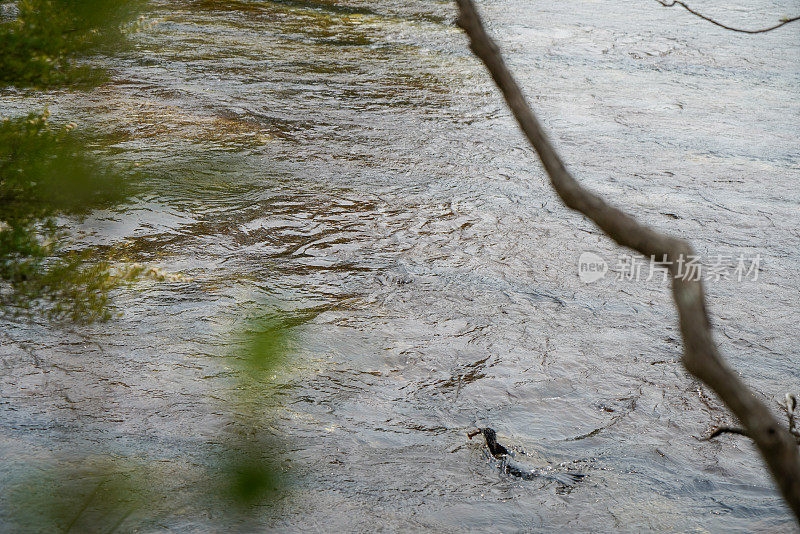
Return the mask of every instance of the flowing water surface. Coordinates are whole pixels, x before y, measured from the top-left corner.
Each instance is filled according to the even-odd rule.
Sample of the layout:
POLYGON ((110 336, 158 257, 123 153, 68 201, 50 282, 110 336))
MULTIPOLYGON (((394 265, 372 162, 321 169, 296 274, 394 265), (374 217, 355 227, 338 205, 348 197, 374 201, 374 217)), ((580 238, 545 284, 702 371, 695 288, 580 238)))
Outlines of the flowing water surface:
MULTIPOLYGON (((122 316, 108 323, 66 327, 7 319, 2 325, 1 475, 6 482, 31 463, 90 452, 138 459, 158 468, 171 483, 175 504, 192 492, 186 474, 202 471, 208 447, 221 442, 234 375, 229 360, 231 333, 247 315, 279 312, 294 333, 291 357, 273 378, 278 392, 257 408, 272 414, 268 431, 286 444, 279 457, 293 477, 291 490, 273 509, 252 520, 261 528, 304 531, 458 530, 792 531, 794 523, 746 438, 697 439, 718 423, 733 423, 717 400, 682 370, 680 337, 666 284, 660 278, 618 281, 620 250, 587 221, 562 206, 483 68, 469 52, 449 1, 202 0, 158 4, 130 54, 110 61, 114 81, 87 93, 59 91, 36 95, 6 90, 0 109, 5 114, 49 106, 54 121, 76 120, 112 136, 114 158, 146 168, 155 191, 123 207, 95 214, 79 226, 83 242, 107 248, 118 260, 144 262, 185 278, 130 286, 114 296, 122 316), (499 475, 465 433, 476 424, 495 427, 501 439, 555 463, 569 461, 588 473, 588 478, 565 496, 546 481, 520 481, 499 475), (578 256, 586 250, 601 255, 612 269, 603 280, 584 285, 578 278, 578 256)), ((481 4, 489 27, 576 178, 651 224, 690 240, 702 256, 762 257, 757 280, 724 279, 707 283, 717 341, 727 359, 770 405, 800 384, 797 321, 800 290, 800 92, 800 25, 757 36, 737 35, 655 2, 487 0, 481 4)), ((798 8, 789 0, 757 0, 741 7, 706 1, 708 13, 741 26, 767 25, 798 8)), ((152 531, 211 531, 214 519, 183 504, 162 517, 152 531)))

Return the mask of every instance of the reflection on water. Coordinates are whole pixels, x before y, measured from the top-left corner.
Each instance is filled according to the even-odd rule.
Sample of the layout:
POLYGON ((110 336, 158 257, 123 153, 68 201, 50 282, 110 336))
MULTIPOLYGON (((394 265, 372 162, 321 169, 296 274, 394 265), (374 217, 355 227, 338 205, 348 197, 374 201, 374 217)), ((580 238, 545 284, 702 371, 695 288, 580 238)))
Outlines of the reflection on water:
MULTIPOLYGON (((253 306, 286 312, 296 334, 293 360, 275 372, 276 393, 260 402, 278 413, 269 431, 292 445, 281 460, 297 475, 291 497, 260 519, 266 527, 316 530, 389 528, 532 530, 614 528, 790 530, 791 521, 749 443, 734 436, 703 444, 694 438, 727 416, 718 403, 681 370, 679 336, 664 285, 608 280, 584 287, 575 274, 583 250, 597 251, 612 264, 619 252, 594 227, 561 207, 482 69, 467 51, 447 2, 205 1, 159 7, 136 52, 116 63, 116 81, 86 95, 60 92, 38 97, 4 94, 4 112, 49 104, 54 120, 80 118, 112 137, 114 157, 142 165, 159 193, 80 223, 85 242, 107 246, 120 260, 149 262, 186 278, 129 288, 117 294, 121 320, 67 332, 39 324, 8 323, 3 326, 2 428, 3 477, 10 480, 24 464, 79 449, 110 451, 123 458, 144 456, 173 483, 176 500, 205 468, 208 445, 223 446, 223 403, 238 371, 224 359, 229 332, 253 306), (498 476, 464 432, 477 422, 491 424, 504 439, 555 462, 585 461, 591 477, 566 497, 546 488, 498 476)), ((793 358, 800 238, 796 233, 798 160, 797 27, 754 38, 732 35, 658 6, 570 2, 542 5, 502 0, 484 6, 491 26, 577 177, 661 227, 688 237, 704 255, 760 253, 766 260, 758 282, 720 281, 708 288, 722 350, 755 388, 774 399, 797 387, 800 374, 793 358)), ((192 531, 210 520, 178 506, 162 522, 172 530, 192 531)), ((753 18, 791 11, 791 4, 751 4, 753 18)))

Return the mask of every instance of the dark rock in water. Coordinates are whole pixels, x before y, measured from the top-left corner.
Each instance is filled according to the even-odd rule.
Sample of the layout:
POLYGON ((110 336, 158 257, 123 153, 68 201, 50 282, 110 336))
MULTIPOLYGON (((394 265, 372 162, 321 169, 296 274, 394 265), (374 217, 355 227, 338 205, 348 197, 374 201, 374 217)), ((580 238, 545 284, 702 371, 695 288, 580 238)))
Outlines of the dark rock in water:
POLYGON ((554 481, 559 484, 558 493, 568 493, 575 485, 587 476, 583 473, 572 471, 561 471, 551 466, 536 468, 529 467, 515 459, 515 453, 510 451, 505 447, 497 442, 495 430, 489 428, 481 428, 467 434, 470 439, 478 434, 482 434, 485 440, 488 451, 487 455, 502 473, 522 479, 529 480, 540 478, 554 481))
POLYGON ((503 446, 496 442, 496 432, 490 428, 481 428, 476 431, 468 434, 469 439, 478 434, 483 434, 488 448, 492 456, 499 459, 502 456, 512 456, 512 454, 503 446))

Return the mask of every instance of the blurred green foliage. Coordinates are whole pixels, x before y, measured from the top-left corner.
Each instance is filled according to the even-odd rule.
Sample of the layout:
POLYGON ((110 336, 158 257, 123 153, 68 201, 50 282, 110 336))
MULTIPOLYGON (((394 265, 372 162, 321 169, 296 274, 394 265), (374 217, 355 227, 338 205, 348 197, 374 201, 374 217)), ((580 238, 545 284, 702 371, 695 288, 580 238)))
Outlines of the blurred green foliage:
POLYGON ((73 130, 74 125, 52 129, 47 122, 47 113, 41 115, 34 114, 14 119, 4 118, 0 124, 0 200, 3 204, 3 216, 6 223, 13 225, 25 225, 36 219, 49 217, 56 213, 85 213, 94 208, 110 206, 126 198, 130 190, 127 181, 110 167, 89 154, 86 147, 87 141, 73 130))
POLYGON ((285 460, 286 442, 274 433, 276 396, 275 376, 285 365, 292 348, 291 323, 280 313, 264 318, 250 320, 233 341, 236 348, 224 360, 232 369, 231 395, 224 406, 226 432, 209 449, 204 446, 179 458, 151 458, 146 462, 101 447, 97 454, 87 454, 86 449, 76 449, 71 456, 55 456, 52 461, 7 466, 13 473, 0 496, 0 514, 7 505, 8 514, 0 517, 0 531, 19 533, 81 533, 146 532, 167 530, 174 520, 189 517, 195 522, 209 521, 207 530, 218 532, 261 532, 264 518, 269 519, 271 508, 286 493, 288 478, 285 460), (190 467, 206 465, 195 472, 190 467))
POLYGON ((142 466, 122 460, 107 458, 85 458, 72 464, 62 463, 58 466, 29 472, 6 489, 6 495, 14 512, 12 516, 13 532, 26 533, 56 532, 90 534, 97 533, 130 532, 132 525, 141 523, 145 516, 152 520, 154 510, 166 497, 157 494, 158 484, 153 484, 150 473, 142 466))
MULTIPOLYGON (((139 189, 136 174, 106 162, 95 153, 96 140, 78 131, 73 124, 53 126, 46 112, 0 119, 0 305, 3 310, 42 310, 54 317, 78 320, 109 319, 109 289, 145 273, 140 265, 116 273, 97 251, 79 250, 64 227, 64 216, 79 216, 123 202, 139 189)), ((249 322, 229 360, 237 371, 230 407, 230 432, 220 442, 196 491, 198 506, 202 506, 204 494, 211 498, 211 504, 240 519, 271 500, 285 481, 277 458, 284 451, 280 440, 268 431, 273 416, 268 408, 274 399, 273 376, 289 351, 289 325, 275 317, 249 322)), ((135 17, 144 3, 138 0, 25 0, 0 4, 15 7, 13 20, 0 21, 0 87, 14 86, 43 90, 54 87, 90 87, 104 79, 104 71, 91 61, 91 54, 109 54, 124 48, 127 33, 136 29, 135 17)), ((11 500, 16 532, 102 532, 131 531, 152 520, 158 508, 153 503, 165 500, 164 481, 155 481, 146 468, 109 458, 100 462, 88 458, 51 469, 39 469, 9 489, 6 497, 11 500)))
POLYGON ((8 310, 29 310, 48 301, 53 304, 48 308, 49 316, 77 320, 107 319, 110 315, 108 308, 108 291, 120 280, 109 273, 107 263, 93 260, 90 253, 78 252, 56 255, 60 244, 66 236, 56 225, 55 217, 59 215, 82 215, 93 209, 109 207, 130 197, 135 183, 130 173, 124 174, 87 151, 88 140, 71 126, 56 128, 49 126, 46 113, 0 120, 0 279, 6 283, 0 287, 0 302, 8 310))
POLYGON ((226 505, 225 512, 244 515, 255 510, 258 506, 266 504, 276 495, 285 482, 276 458, 277 440, 252 437, 228 442, 223 453, 214 469, 211 480, 215 490, 213 496, 218 504, 226 505))
POLYGON ((274 374, 286 357, 289 350, 291 339, 289 327, 281 319, 281 315, 274 315, 263 318, 251 319, 248 325, 241 334, 240 349, 233 356, 232 362, 240 369, 241 383, 238 389, 241 396, 240 400, 247 405, 254 399, 261 398, 265 388, 271 390, 274 374))
POLYGON ((244 513, 266 503, 276 495, 285 482, 278 458, 283 451, 281 441, 267 432, 272 415, 267 407, 275 393, 275 373, 285 361, 290 350, 291 335, 289 329, 279 316, 271 316, 264 318, 251 320, 240 336, 237 350, 229 358, 236 371, 237 382, 234 386, 235 398, 231 399, 235 406, 231 412, 236 415, 219 460, 210 478, 221 480, 216 487, 216 497, 222 502, 232 505, 235 513, 244 513))
POLYGON ((19 0, 16 4, 17 18, 0 24, 0 85, 12 85, 38 88, 66 84, 92 84, 103 80, 103 70, 85 63, 81 64, 75 61, 88 54, 99 53, 112 53, 119 50, 125 43, 127 33, 132 30, 133 21, 144 5, 143 0, 19 0))
MULTIPOLYGON (((91 149, 96 140, 75 130, 74 122, 62 127, 50 126, 47 111, 24 116, 0 118, 0 302, 4 313, 31 313, 45 309, 50 317, 86 321, 110 318, 108 291, 121 280, 111 275, 108 263, 95 259, 89 251, 64 252, 63 244, 69 235, 55 224, 58 216, 83 215, 94 209, 108 207, 123 201, 131 195, 135 176, 102 161, 91 149)), ((143 0, 20 0, 16 2, 0 2, 17 16, 0 24, 0 86, 31 87, 41 89, 57 86, 87 87, 104 80, 104 71, 85 59, 90 54, 111 54, 124 48, 127 34, 135 28, 135 17, 144 6, 143 0)))

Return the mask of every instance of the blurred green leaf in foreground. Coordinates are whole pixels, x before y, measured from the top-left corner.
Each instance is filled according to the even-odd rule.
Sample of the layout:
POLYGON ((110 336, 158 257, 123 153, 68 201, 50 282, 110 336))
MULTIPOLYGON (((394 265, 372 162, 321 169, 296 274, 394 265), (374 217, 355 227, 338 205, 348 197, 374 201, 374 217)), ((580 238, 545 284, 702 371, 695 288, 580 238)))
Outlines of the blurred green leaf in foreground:
POLYGON ((148 472, 141 466, 118 459, 104 458, 85 458, 77 462, 69 463, 62 462, 56 467, 31 470, 8 489, 6 496, 14 512, 11 518, 15 533, 54 532, 91 534, 95 533, 130 532, 131 526, 152 521, 155 509, 162 505, 165 497, 158 495, 148 472))
POLYGON ((279 456, 284 452, 281 440, 271 432, 272 407, 276 404, 275 396, 275 374, 285 361, 290 350, 291 336, 289 328, 278 315, 262 319, 251 320, 240 336, 237 350, 229 357, 237 378, 234 388, 234 396, 230 401, 234 406, 231 412, 234 416, 229 427, 231 431, 223 444, 223 451, 211 477, 219 481, 216 486, 217 499, 232 506, 240 515, 270 502, 286 482, 279 464, 279 456))

